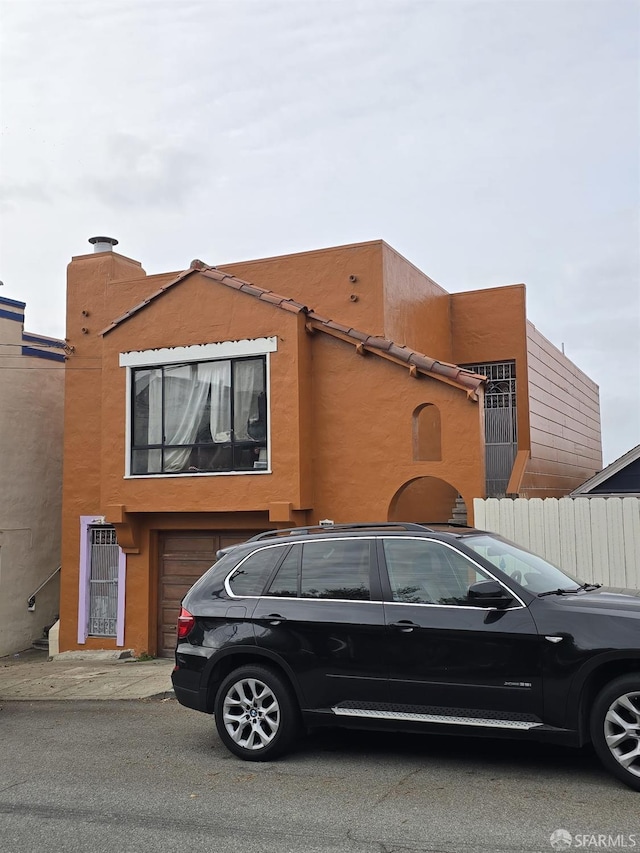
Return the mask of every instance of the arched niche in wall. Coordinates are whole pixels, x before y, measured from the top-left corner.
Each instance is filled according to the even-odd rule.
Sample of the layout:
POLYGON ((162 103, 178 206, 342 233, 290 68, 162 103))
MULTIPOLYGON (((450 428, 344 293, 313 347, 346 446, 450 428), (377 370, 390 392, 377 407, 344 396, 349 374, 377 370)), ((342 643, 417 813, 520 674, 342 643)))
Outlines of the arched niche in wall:
POLYGON ((413 461, 438 461, 442 460, 441 445, 441 422, 440 411, 436 405, 428 403, 416 408, 413 414, 413 461))
POLYGON ((445 523, 451 519, 458 494, 458 490, 448 482, 440 478, 427 476, 413 479, 405 483, 397 490, 390 503, 388 511, 388 521, 401 521, 445 523))

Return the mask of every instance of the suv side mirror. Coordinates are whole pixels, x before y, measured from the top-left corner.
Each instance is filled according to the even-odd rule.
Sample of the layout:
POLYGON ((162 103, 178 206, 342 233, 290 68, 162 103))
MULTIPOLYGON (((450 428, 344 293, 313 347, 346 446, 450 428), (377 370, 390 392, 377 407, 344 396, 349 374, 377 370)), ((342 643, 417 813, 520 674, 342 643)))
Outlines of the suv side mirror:
POLYGON ((475 606, 484 607, 505 608, 514 600, 512 595, 497 581, 493 580, 486 580, 474 583, 470 585, 467 596, 469 604, 475 606))

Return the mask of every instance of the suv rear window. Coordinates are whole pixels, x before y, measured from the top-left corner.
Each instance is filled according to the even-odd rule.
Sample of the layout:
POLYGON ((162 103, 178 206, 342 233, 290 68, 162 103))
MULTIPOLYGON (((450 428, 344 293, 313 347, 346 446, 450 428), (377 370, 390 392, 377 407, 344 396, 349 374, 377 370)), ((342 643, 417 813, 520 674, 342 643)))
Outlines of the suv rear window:
POLYGON ((265 585, 269 577, 286 550, 285 546, 275 546, 262 549, 250 555, 233 574, 229 580, 229 586, 234 596, 258 596, 262 594, 265 585))

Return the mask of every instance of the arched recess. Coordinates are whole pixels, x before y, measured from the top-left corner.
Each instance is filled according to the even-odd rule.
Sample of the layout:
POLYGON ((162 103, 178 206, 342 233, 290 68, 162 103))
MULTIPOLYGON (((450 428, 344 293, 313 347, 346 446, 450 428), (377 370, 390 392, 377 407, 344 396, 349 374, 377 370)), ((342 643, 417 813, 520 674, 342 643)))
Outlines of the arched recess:
POLYGON ((442 457, 441 452, 441 422, 440 411, 436 405, 428 403, 415 408, 413 415, 413 461, 440 461, 442 457))
POLYGON ((413 479, 404 484, 397 490, 390 503, 388 513, 388 521, 437 522, 446 523, 451 519, 458 492, 456 488, 444 480, 434 477, 427 476, 413 479))

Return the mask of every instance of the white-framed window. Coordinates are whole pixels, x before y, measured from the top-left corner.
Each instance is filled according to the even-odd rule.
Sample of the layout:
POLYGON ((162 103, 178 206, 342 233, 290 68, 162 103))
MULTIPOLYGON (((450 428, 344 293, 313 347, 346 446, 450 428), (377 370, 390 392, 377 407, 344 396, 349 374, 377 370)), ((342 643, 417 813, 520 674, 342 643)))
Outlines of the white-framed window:
POLYGON ((127 475, 132 476, 158 476, 263 472, 269 470, 268 402, 268 354, 276 348, 276 338, 254 340, 122 354, 119 363, 128 369, 128 444, 127 475))

